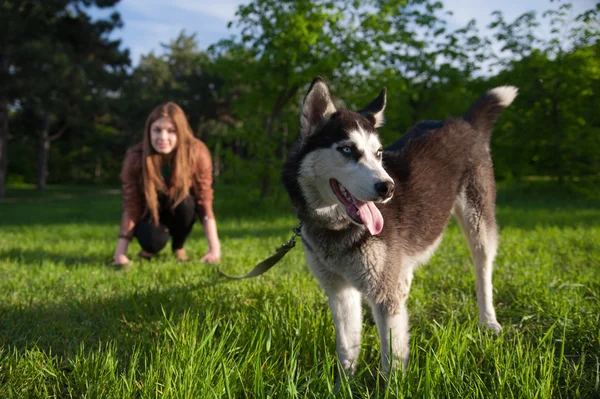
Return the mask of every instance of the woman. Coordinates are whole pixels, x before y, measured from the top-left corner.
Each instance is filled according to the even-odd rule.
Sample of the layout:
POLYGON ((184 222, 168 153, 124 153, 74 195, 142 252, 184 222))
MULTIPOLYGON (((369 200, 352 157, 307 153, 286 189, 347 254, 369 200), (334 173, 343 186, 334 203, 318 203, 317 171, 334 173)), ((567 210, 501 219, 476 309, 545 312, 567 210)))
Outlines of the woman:
POLYGON ((189 259, 183 246, 190 233, 197 214, 202 222, 209 247, 208 252, 201 258, 201 262, 218 263, 221 255, 217 229, 212 207, 213 194, 212 185, 212 166, 210 154, 204 143, 194 137, 183 111, 176 103, 168 102, 155 108, 146 119, 143 141, 127 151, 121 173, 123 201, 123 212, 118 242, 114 255, 114 264, 124 265, 130 262, 126 254, 129 243, 133 237, 137 238, 142 248, 139 256, 149 259, 158 253, 172 236, 172 251, 177 259, 183 261, 189 259))

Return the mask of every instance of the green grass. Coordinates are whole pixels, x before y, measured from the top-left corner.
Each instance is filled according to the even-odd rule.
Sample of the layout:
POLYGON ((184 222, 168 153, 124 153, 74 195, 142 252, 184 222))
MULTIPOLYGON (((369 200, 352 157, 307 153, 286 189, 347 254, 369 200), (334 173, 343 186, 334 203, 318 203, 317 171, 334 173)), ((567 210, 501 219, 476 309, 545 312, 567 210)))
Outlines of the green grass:
MULTIPOLYGON (((13 189, 8 195, 19 200, 0 203, 0 398, 76 397, 99 398, 244 398, 333 397, 333 377, 336 370, 335 334, 326 299, 306 267, 301 244, 265 275, 249 281, 226 281, 212 267, 194 262, 177 264, 168 252, 149 262, 134 258, 140 247, 134 242, 128 251, 135 262, 126 272, 108 268, 116 242, 120 213, 120 197, 107 190, 61 187, 39 197, 27 188, 13 189)), ((473 272, 466 244, 454 222, 449 226, 441 246, 430 263, 417 271, 408 303, 411 322, 411 358, 406 375, 394 375, 385 389, 378 375, 379 350, 376 330, 368 315, 365 320, 363 346, 356 378, 343 384, 337 397, 424 398, 501 398, 600 397, 600 200, 578 198, 546 183, 499 187, 498 214, 501 241, 494 274, 496 311, 505 331, 497 337, 478 328, 473 272)), ((222 268, 231 273, 243 274, 288 239, 296 222, 283 194, 263 203, 246 200, 256 193, 230 187, 217 187, 215 206, 223 250, 222 268)), ((186 248, 196 260, 208 249, 198 224, 186 248)))

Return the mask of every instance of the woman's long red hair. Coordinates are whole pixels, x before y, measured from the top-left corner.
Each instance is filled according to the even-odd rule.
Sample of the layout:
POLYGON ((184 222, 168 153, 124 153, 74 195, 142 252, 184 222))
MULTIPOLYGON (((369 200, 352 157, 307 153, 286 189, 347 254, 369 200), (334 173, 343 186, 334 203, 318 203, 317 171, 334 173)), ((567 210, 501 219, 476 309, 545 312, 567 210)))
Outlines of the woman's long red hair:
POLYGON ((168 196, 170 204, 173 209, 188 196, 192 180, 191 173, 191 168, 194 162, 193 142, 194 138, 192 131, 183 110, 173 102, 167 102, 156 107, 149 115, 146 121, 142 145, 143 157, 143 184, 146 203, 146 212, 150 212, 155 224, 159 222, 158 207, 158 191, 168 196), (151 127, 154 122, 164 117, 169 117, 176 128, 177 134, 177 143, 169 159, 170 174, 168 183, 164 181, 161 171, 165 157, 155 151, 151 143, 151 127))

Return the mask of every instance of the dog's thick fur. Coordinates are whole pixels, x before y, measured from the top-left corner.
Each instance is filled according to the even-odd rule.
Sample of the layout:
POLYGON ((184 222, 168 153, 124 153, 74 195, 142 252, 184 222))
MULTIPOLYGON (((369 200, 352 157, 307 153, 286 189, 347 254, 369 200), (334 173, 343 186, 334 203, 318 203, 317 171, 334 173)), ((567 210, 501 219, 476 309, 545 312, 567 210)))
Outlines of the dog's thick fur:
POLYGON ((455 216, 468 242, 475 268, 480 323, 497 332, 501 331, 492 302, 492 267, 497 248, 497 230, 495 220, 495 188, 490 151, 491 128, 501 111, 511 103, 517 94, 517 89, 509 86, 494 88, 483 96, 460 118, 420 122, 399 140, 382 151, 376 128, 382 124, 386 98, 386 89, 361 112, 335 108, 325 81, 318 76, 313 82, 303 102, 299 135, 284 167, 283 180, 302 225, 301 235, 309 267, 327 294, 336 329, 338 358, 349 377, 354 373, 360 349, 362 322, 361 298, 365 299, 371 307, 380 337, 382 371, 387 374, 400 363, 406 368, 409 355, 409 333, 406 303, 415 267, 428 261, 438 245, 451 215, 455 216))

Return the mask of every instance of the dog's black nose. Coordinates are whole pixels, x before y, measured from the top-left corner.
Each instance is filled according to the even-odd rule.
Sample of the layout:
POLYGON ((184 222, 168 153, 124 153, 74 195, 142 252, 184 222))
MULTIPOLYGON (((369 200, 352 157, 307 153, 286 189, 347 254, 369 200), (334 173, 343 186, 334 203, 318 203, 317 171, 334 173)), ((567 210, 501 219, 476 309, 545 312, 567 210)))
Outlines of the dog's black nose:
POLYGON ((380 195, 381 198, 386 199, 392 196, 394 189, 394 183, 391 181, 383 181, 375 184, 375 188, 376 192, 380 195))

